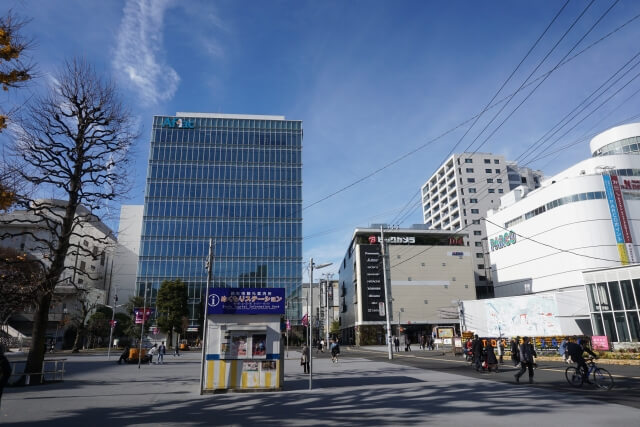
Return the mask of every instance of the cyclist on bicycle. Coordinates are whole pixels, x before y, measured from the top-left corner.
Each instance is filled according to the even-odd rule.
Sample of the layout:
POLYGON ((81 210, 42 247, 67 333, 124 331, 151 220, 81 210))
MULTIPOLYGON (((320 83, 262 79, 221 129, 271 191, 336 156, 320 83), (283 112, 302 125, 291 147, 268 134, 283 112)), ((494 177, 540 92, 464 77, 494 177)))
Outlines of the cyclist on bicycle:
POLYGON ((588 368, 585 360, 582 353, 587 352, 592 356, 597 359, 598 357, 592 350, 587 347, 587 339, 580 339, 575 342, 568 342, 566 345, 565 356, 570 356, 573 361, 578 364, 578 369, 580 370, 582 375, 583 381, 589 383, 587 376, 588 374, 588 368))

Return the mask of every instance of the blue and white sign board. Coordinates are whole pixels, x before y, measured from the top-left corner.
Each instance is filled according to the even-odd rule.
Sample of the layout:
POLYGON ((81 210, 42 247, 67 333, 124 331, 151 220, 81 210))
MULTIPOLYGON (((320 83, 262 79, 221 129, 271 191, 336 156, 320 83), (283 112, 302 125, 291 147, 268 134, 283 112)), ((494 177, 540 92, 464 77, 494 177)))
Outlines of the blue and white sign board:
POLYGON ((209 293, 207 313, 210 314, 285 314, 285 288, 209 288, 209 293))

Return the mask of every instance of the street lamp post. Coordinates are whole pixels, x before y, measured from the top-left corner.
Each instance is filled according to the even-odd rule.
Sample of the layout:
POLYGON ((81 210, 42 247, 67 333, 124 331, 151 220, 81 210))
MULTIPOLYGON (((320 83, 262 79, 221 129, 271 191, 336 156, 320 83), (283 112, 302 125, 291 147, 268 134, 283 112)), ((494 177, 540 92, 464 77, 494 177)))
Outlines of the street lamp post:
POLYGON ((313 352, 311 348, 313 328, 312 318, 313 306, 313 296, 312 292, 313 286, 313 269, 319 269, 324 268, 329 266, 333 263, 318 264, 317 266, 313 261, 313 257, 310 260, 310 280, 308 298, 308 323, 309 327, 308 332, 309 364, 309 390, 313 389, 312 388, 312 356, 313 352))
POLYGON ((209 244, 209 251, 205 265, 207 272, 207 279, 204 304, 204 319, 202 345, 201 364, 200 394, 203 394, 205 385, 204 378, 207 346, 208 342, 208 320, 209 288, 212 282, 213 260, 213 239, 210 239, 209 244))
MULTIPOLYGON (((113 337, 113 333, 115 325, 114 322, 115 313, 115 309, 124 305, 125 304, 116 305, 112 306, 105 304, 105 306, 111 308, 112 310, 112 316, 110 326, 110 335, 109 339, 108 356, 108 360, 110 360, 110 353, 112 345, 113 337)), ((115 300, 117 303, 117 293, 116 296, 115 300)))

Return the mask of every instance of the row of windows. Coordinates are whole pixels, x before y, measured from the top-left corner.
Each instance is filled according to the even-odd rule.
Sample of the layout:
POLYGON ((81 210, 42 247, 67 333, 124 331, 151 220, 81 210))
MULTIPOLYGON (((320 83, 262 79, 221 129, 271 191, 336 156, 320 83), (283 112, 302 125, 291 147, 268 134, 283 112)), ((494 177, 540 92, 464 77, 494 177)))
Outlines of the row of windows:
POLYGON ((212 236, 229 237, 239 237, 269 239, 274 238, 300 238, 302 233, 302 224, 298 222, 285 222, 286 220, 263 222, 235 220, 215 221, 206 221, 198 220, 192 221, 169 219, 151 220, 145 217, 142 238, 164 236, 168 237, 191 238, 207 238, 212 236))
MULTIPOLYGON (((465 158, 465 163, 473 163, 473 159, 471 158, 465 158)), ((484 160, 484 164, 489 164, 491 163, 491 159, 488 159, 486 158, 482 160, 484 160)), ((493 163, 496 164, 500 164, 499 159, 493 159, 493 163)))
POLYGON ((240 131, 228 131, 224 130, 210 131, 205 131, 178 129, 170 129, 165 128, 154 130, 153 135, 152 145, 157 145, 171 143, 180 143, 214 145, 231 145, 236 147, 247 146, 292 147, 301 147, 302 134, 298 132, 294 133, 284 132, 273 132, 269 133, 248 131, 244 132, 240 131))
POLYGON ((640 152, 640 137, 636 136, 613 142, 602 147, 594 152, 593 157, 611 155, 615 154, 636 153, 640 152))
MULTIPOLYGON (((285 258, 302 257, 301 248, 297 241, 289 239, 285 241, 251 240, 235 240, 225 239, 224 241, 216 240, 214 251, 216 259, 227 257, 275 258, 280 257, 285 258)), ((204 259, 208 253, 208 241, 198 240, 154 240, 142 239, 140 252, 142 257, 198 257, 204 259)))
POLYGON ((514 225, 541 214, 551 209, 564 205, 580 201, 589 200, 602 199, 606 198, 605 192, 590 192, 586 193, 580 193, 560 198, 539 207, 513 219, 506 222, 505 224, 505 228, 509 228, 514 225))
POLYGON ((640 304, 640 278, 631 280, 626 280, 592 283, 586 285, 594 329, 594 335, 606 335, 613 341, 640 341, 640 322, 638 308, 640 304))
MULTIPOLYGON (((469 173, 474 173, 474 169, 472 168, 466 168, 466 172, 469 173)), ((491 169, 485 169, 485 173, 489 173, 489 174, 493 173, 493 170, 491 169)), ((499 169, 495 169, 495 173, 499 174, 502 171, 499 169)))
MULTIPOLYGON (((195 128, 223 128, 246 129, 261 129, 302 130, 302 122, 293 120, 278 120, 225 118, 179 117, 184 120, 188 120, 193 122, 195 128)), ((177 117, 167 116, 154 116, 153 121, 153 127, 162 127, 166 118, 173 119, 177 119, 177 117)))
POLYGON ((289 219, 296 220, 301 218, 301 207, 299 203, 286 204, 284 203, 262 203, 240 202, 191 202, 169 201, 149 201, 146 203, 145 218, 152 217, 190 217, 202 219, 207 218, 212 219, 216 218, 223 219, 235 218, 258 219, 289 219))
MULTIPOLYGON (((214 262, 213 275, 217 281, 227 281, 240 280, 244 277, 261 277, 265 279, 293 278, 301 276, 301 266, 299 261, 295 260, 288 261, 284 260, 274 261, 267 261, 221 260, 214 262)), ((160 260, 156 259, 152 260, 141 259, 138 276, 142 281, 149 277, 189 278, 194 277, 206 277, 207 273, 202 259, 172 259, 168 258, 160 260)))
POLYGON ((290 167, 286 166, 260 166, 238 165, 215 165, 217 166, 150 162, 148 179, 185 179, 192 180, 196 179, 207 180, 230 180, 235 181, 239 180, 248 181, 278 181, 301 182, 301 168, 297 166, 290 167))
POLYGON ((301 201, 302 197, 302 190, 301 185, 295 184, 290 185, 274 184, 249 184, 227 183, 207 183, 187 181, 177 182, 161 182, 153 181, 148 185, 147 198, 166 197, 174 197, 178 194, 181 199, 229 199, 254 200, 258 199, 290 201, 301 201))
POLYGON ((290 149, 254 148, 243 148, 223 146, 212 147, 172 146, 153 146, 150 155, 151 160, 193 162, 249 163, 267 163, 288 164, 301 165, 301 148, 290 149))

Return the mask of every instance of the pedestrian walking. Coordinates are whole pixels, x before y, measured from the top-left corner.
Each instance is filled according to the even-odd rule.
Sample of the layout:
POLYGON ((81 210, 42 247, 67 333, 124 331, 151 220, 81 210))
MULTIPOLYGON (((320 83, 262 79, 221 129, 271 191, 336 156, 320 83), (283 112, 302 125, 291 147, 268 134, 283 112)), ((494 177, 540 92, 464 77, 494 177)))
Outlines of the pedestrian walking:
POLYGON ((323 354, 324 350, 326 344, 324 339, 321 339, 320 344, 320 350, 323 354))
POLYGON ((155 344, 149 349, 148 353, 149 359, 149 364, 152 364, 153 362, 153 357, 157 352, 157 344, 155 344))
POLYGON ((398 337, 396 336, 395 335, 394 340, 395 351, 397 352, 401 351, 399 350, 400 346, 400 341, 398 337))
POLYGON ((7 358, 4 353, 5 351, 4 345, 0 344, 0 405, 1 403, 2 393, 4 388, 7 384, 9 380, 11 373, 11 367, 9 362, 7 358))
POLYGON ((528 337, 523 337, 523 343, 519 346, 520 362, 521 366, 519 372, 514 375, 517 384, 519 380, 524 373, 528 368, 529 372, 529 383, 532 384, 533 382, 534 370, 534 358, 537 354, 535 350, 528 337))
POLYGON ((301 363, 304 369, 304 374, 308 374, 310 370, 309 357, 309 347, 305 343, 302 348, 301 363))
POLYGON ((163 364, 163 362, 164 356, 166 352, 166 348, 165 343, 163 340, 162 342, 158 349, 158 364, 163 364))
POLYGON ((503 359, 505 348, 503 339, 499 339, 497 345, 498 351, 499 363, 502 364, 504 363, 503 359))
POLYGON ((491 340, 488 340, 486 345, 485 352, 485 361, 487 369, 490 373, 492 370, 496 372, 498 371, 498 361, 495 354, 494 349, 491 343, 491 340))
POLYGON ((332 363, 337 363, 338 361, 338 357, 340 353, 340 348, 337 340, 333 340, 330 346, 330 350, 332 357, 332 363))
POLYGON ((519 350, 520 338, 521 337, 517 336, 515 338, 511 340, 510 346, 511 358, 513 363, 515 367, 518 367, 520 363, 520 357, 519 350))
POLYGON ((129 346, 125 346, 124 350, 120 356, 120 357, 117 362, 119 364, 121 364, 124 360, 125 364, 127 362, 129 357, 130 348, 129 346))
POLYGON ((476 333, 472 342, 472 347, 474 366, 477 372, 481 370, 482 364, 482 359, 483 347, 482 339, 481 341, 476 333))
POLYGON ((411 351, 411 339, 409 335, 407 333, 404 337, 405 341, 405 351, 411 351))
POLYGON ((174 348, 174 351, 173 356, 180 356, 179 347, 180 344, 178 343, 177 342, 174 348))

